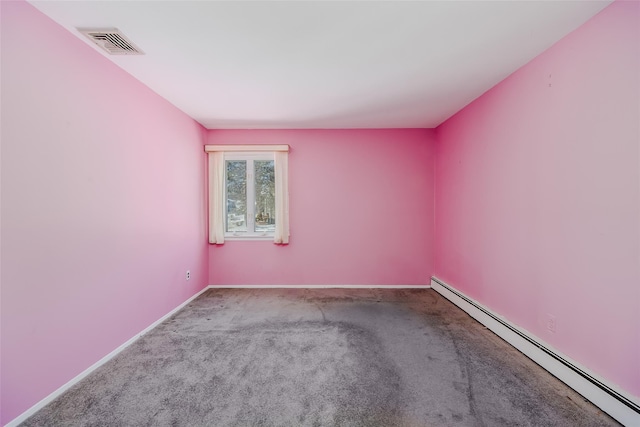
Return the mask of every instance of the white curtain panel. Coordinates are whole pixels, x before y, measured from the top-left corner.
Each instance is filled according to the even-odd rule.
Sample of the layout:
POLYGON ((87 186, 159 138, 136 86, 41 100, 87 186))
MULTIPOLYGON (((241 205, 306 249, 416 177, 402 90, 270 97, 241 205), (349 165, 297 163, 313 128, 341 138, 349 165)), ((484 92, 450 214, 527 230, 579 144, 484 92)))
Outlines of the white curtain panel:
POLYGON ((288 152, 284 151, 276 151, 274 160, 275 176, 275 215, 276 219, 275 230, 274 243, 279 244, 289 244, 289 202, 288 179, 288 152))
POLYGON ((224 190, 224 152, 220 151, 208 152, 209 184, 209 243, 214 244, 224 244, 224 219, 225 215, 224 190))

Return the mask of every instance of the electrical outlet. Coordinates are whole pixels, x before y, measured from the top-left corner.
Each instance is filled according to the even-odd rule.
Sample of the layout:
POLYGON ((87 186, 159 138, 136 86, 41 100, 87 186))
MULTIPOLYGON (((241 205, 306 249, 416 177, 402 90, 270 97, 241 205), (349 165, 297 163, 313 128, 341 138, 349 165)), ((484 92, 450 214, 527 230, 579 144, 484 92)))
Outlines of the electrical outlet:
POLYGON ((190 280, 191 274, 190 275, 190 270, 187 270, 186 273, 186 280, 190 280))
POLYGON ((556 333, 557 327, 556 321, 556 317, 552 315, 548 314, 547 315, 547 328, 550 332, 555 333, 556 333))

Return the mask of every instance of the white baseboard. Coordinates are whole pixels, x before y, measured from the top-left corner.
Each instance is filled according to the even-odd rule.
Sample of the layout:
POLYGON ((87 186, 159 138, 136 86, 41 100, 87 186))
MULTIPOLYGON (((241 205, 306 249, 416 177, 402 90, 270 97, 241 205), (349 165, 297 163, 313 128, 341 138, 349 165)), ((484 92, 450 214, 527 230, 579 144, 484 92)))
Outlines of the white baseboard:
POLYGON ((328 289, 337 288, 360 289, 427 289, 431 288, 431 284, 413 285, 349 285, 346 284, 342 285, 209 285, 208 289, 223 289, 227 288, 232 289, 328 289))
POLYGON ((597 406, 619 422, 626 426, 640 426, 640 404, 638 400, 614 385, 608 383, 581 365, 558 352, 531 333, 513 324, 439 279, 432 277, 431 288, 466 312, 473 318, 485 326, 539 365, 597 406))
POLYGON ((140 338, 162 323, 210 288, 206 287, 159 319, 140 332, 111 352, 69 381, 40 401, 23 413, 5 425, 4 427, 15 427, 26 420, 65 392, 77 383, 89 375, 98 368, 116 356, 121 352, 140 338))

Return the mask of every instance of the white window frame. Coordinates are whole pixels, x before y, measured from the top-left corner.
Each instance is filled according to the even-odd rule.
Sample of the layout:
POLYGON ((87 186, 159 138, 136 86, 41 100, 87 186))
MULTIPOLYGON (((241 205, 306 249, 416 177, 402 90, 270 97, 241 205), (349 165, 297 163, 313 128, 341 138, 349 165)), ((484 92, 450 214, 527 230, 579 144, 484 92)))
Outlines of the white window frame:
POLYGON ((225 190, 224 197, 225 207, 228 202, 226 190, 227 186, 226 179, 226 161, 246 161, 246 221, 247 231, 226 231, 227 217, 228 211, 225 208, 225 240, 273 240, 274 236, 274 231, 255 231, 255 196, 254 161, 274 161, 275 157, 273 152, 249 152, 245 151, 239 152, 230 151, 224 153, 225 175, 225 182, 224 186, 225 190))

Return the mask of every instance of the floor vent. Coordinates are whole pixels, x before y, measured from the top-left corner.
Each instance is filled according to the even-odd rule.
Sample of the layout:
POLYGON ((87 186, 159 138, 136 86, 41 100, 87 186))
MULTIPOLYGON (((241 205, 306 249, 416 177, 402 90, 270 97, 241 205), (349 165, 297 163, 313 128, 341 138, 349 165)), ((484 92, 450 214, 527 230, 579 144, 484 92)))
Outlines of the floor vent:
POLYGON ((145 53, 140 49, 116 28, 89 29, 85 28, 78 28, 78 31, 84 35, 101 48, 111 55, 142 55, 145 53))

